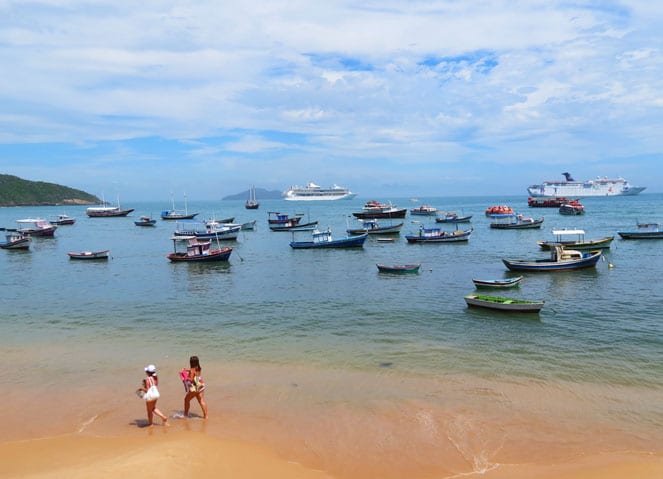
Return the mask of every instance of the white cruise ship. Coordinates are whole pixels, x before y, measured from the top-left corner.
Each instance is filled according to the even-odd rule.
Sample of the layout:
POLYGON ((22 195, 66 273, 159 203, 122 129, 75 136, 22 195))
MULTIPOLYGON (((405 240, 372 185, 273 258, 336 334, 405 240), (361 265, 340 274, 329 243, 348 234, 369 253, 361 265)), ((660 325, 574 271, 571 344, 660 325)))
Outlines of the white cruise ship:
POLYGON ((356 196, 356 193, 352 193, 349 189, 334 185, 331 187, 321 187, 309 181, 305 187, 295 186, 291 187, 283 193, 284 200, 299 201, 310 201, 333 200, 350 199, 356 196))
POLYGON ((613 196, 636 195, 643 191, 647 187, 638 187, 630 185, 626 180, 620 177, 613 179, 596 177, 596 179, 584 181, 575 181, 568 172, 564 172, 565 179, 557 181, 545 181, 540 184, 533 184, 526 189, 531 197, 562 197, 575 198, 599 196, 613 196))

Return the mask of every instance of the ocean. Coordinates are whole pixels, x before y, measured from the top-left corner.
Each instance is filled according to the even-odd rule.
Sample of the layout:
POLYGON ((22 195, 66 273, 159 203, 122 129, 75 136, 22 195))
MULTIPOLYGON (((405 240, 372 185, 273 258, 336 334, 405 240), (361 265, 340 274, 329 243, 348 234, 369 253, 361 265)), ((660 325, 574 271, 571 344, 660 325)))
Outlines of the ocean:
MULTIPOLYGON (((209 387, 210 419, 207 433, 267 443, 289 457, 339 473, 368 464, 390 478, 418 472, 444 471, 450 475, 484 471, 498 464, 542 460, 576 454, 625 450, 663 452, 663 329, 660 284, 663 241, 621 240, 616 231, 634 229, 636 222, 663 221, 663 194, 643 194, 633 197, 583 198, 586 214, 562 217, 555 208, 528 208, 525 196, 420 198, 419 204, 404 198, 375 198, 409 208, 424 204, 472 215, 473 234, 468 242, 452 244, 408 244, 404 236, 435 220, 408 214, 398 241, 384 244, 370 236, 361 250, 293 250, 288 246, 294 234, 268 230, 268 211, 302 215, 341 238, 367 198, 326 202, 292 202, 262 199, 259 210, 245 210, 243 201, 189 201, 188 209, 201 219, 234 217, 236 223, 258 220, 255 231, 242 231, 236 241, 223 242, 235 248, 227 264, 180 264, 167 261, 175 222, 159 220, 153 229, 134 226, 139 215, 157 216, 169 201, 123 203, 136 211, 126 218, 87 218, 84 206, 0 208, 0 227, 14 228, 17 219, 66 213, 77 218, 76 225, 58 227, 54 238, 34 238, 30 251, 0 251, 1 292, 0 345, 6 367, 0 378, 8 395, 0 438, 9 440, 79 431, 102 434, 138 434, 136 424, 145 411, 133 395, 148 362, 158 365, 163 393, 158 406, 170 415, 181 409, 182 390, 176 374, 192 354, 199 355, 209 387), (467 308, 462 296, 475 291, 471 278, 495 279, 511 276, 500 259, 545 257, 535 241, 553 238, 552 228, 585 229, 587 239, 616 236, 595 269, 553 273, 526 273, 520 287, 497 294, 546 301, 540 315, 519 315, 467 308), (507 204, 528 216, 546 218, 541 230, 493 230, 483 211, 494 204, 507 204), (421 263, 420 274, 392 275, 378 273, 376 263, 421 263), (109 261, 70 261, 67 251, 111 249, 109 261), (82 390, 93 391, 86 401, 77 394, 82 390)), ((294 238, 305 239, 311 233, 299 232, 294 238)))

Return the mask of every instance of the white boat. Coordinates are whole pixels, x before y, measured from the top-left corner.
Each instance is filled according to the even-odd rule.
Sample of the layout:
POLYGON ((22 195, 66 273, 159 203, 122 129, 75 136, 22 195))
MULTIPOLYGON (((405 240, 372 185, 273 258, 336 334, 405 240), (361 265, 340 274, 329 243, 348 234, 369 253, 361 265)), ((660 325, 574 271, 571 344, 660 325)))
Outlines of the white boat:
POLYGON ((282 196, 285 200, 298 201, 315 201, 349 199, 356 197, 356 193, 352 193, 349 189, 335 185, 331 187, 322 187, 309 181, 305 187, 293 186, 284 192, 282 196))
POLYGON ((643 191, 646 187, 639 187, 630 185, 623 177, 613 178, 603 178, 597 177, 596 179, 583 181, 575 181, 568 172, 563 173, 565 180, 551 180, 529 186, 527 190, 531 197, 556 197, 563 196, 575 198, 581 197, 604 196, 615 196, 636 195, 643 191))
POLYGON ((50 237, 54 236, 54 233, 57 228, 57 225, 53 225, 44 219, 40 218, 27 218, 25 219, 15 220, 18 226, 16 230, 20 234, 32 236, 39 236, 50 237))

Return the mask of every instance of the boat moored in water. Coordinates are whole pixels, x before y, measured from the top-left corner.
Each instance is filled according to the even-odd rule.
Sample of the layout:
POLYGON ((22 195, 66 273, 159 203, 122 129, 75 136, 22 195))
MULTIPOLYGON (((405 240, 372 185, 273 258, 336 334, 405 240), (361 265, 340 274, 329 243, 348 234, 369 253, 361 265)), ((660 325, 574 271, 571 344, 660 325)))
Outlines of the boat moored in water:
POLYGON ((619 236, 623 239, 663 239, 663 230, 660 223, 638 223, 636 231, 618 231, 619 236))
POLYGON ((12 232, 6 235, 6 241, 0 244, 0 248, 4 249, 13 250, 25 250, 29 249, 31 239, 30 237, 18 232, 12 232))
POLYGON ((524 276, 518 276, 513 278, 497 279, 481 279, 473 278, 472 280, 476 288, 511 288, 516 286, 520 283, 524 276))
POLYGON ((530 217, 526 217, 522 214, 512 215, 507 214, 502 217, 498 217, 494 216, 495 221, 490 224, 490 228, 497 229, 533 229, 540 228, 545 219, 543 218, 535 219, 530 217))
POLYGON ((374 200, 366 202, 361 212, 356 212, 352 213, 356 218, 363 219, 374 219, 405 218, 407 212, 407 208, 399 208, 395 205, 382 203, 374 200))
POLYGON ((16 231, 24 235, 44 237, 53 237, 57 226, 41 218, 28 218, 24 219, 16 220, 17 226, 18 224, 16 231))
POLYGON ((514 271, 527 271, 536 272, 573 270, 591 267, 595 267, 602 255, 601 250, 585 252, 575 250, 565 249, 564 246, 557 244, 551 250, 550 258, 544 259, 529 260, 523 259, 501 259, 508 269, 514 271))
POLYGON ((376 264, 379 272, 384 273, 402 274, 409 273, 418 273, 420 268, 421 264, 412 264, 394 265, 376 264))
POLYGON ((110 250, 102 250, 98 251, 94 251, 72 252, 67 253, 70 259, 81 260, 104 260, 108 259, 110 250))
POLYGON ((464 297, 468 306, 486 308, 500 311, 526 313, 538 313, 544 305, 545 301, 541 300, 525 300, 505 297, 471 294, 464 297))
POLYGON ((414 235, 406 235, 406 240, 410 243, 436 243, 459 242, 468 241, 473 230, 472 226, 467 230, 444 231, 439 228, 426 228, 422 225, 420 226, 418 234, 414 235))
POLYGON ((575 181, 569 172, 562 173, 566 179, 562 180, 551 180, 529 186, 527 190, 530 196, 535 198, 542 197, 554 197, 563 196, 575 198, 595 196, 627 196, 636 195, 643 191, 646 187, 639 187, 630 185, 628 181, 621 177, 615 178, 603 178, 597 177, 596 179, 584 181, 575 181))
POLYGON ((49 223, 52 225, 60 226, 65 225, 71 225, 75 224, 76 218, 71 217, 66 214, 59 214, 49 219, 49 223))
POLYGON ((202 240, 194 236, 175 236, 171 238, 174 245, 174 251, 166 256, 171 262, 205 262, 228 261, 233 249, 231 247, 227 247, 212 249, 210 240, 202 240), (177 245, 182 242, 186 242, 186 252, 178 251, 177 245))
POLYGON ((590 240, 585 240, 585 231, 581 229, 560 229, 556 230, 552 230, 552 234, 556 237, 551 241, 537 241, 537 243, 541 249, 549 250, 556 245, 560 244, 567 248, 578 250, 588 250, 604 248, 610 248, 611 243, 614 239, 614 236, 606 237, 590 240))
POLYGON ((397 224, 385 226, 381 226, 376 219, 362 220, 358 220, 362 223, 362 227, 354 229, 350 228, 346 231, 351 235, 360 235, 366 233, 370 235, 397 234, 399 234, 404 224, 403 221, 397 224))
POLYGON ((332 248, 347 248, 362 247, 368 235, 367 233, 357 236, 351 236, 339 239, 333 239, 330 228, 323 230, 314 230, 312 233, 312 241, 294 241, 290 242, 290 246, 294 249, 332 248))

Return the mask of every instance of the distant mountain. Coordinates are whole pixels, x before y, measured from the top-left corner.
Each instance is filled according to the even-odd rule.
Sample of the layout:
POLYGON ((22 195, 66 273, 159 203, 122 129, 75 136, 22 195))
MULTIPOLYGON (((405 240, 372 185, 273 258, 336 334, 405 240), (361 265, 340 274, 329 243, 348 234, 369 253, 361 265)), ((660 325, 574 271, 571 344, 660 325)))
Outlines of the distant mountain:
POLYGON ((25 206, 91 204, 98 204, 102 201, 97 197, 83 191, 52 183, 25 180, 15 176, 10 175, 0 174, 0 206, 25 206))
MULTIPOLYGON (((259 202, 260 200, 275 199, 282 199, 282 192, 277 190, 268 191, 260 188, 256 188, 256 198, 259 202)), ((249 190, 236 194, 227 196, 222 198, 222 200, 244 200, 248 199, 249 195, 249 190)))

